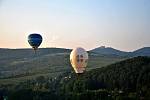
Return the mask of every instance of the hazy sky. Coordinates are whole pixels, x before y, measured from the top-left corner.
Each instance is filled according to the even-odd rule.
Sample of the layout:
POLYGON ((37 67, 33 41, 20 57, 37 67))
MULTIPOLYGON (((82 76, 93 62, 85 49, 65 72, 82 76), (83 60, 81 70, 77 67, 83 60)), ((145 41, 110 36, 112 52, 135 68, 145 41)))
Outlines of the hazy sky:
POLYGON ((0 0, 0 48, 30 48, 27 41, 27 36, 31 33, 36 32, 41 34, 44 39, 40 47, 59 47, 72 48, 80 46, 87 49, 91 49, 102 45, 109 46, 122 50, 131 51, 135 49, 147 46, 150 46, 150 0, 0 0))

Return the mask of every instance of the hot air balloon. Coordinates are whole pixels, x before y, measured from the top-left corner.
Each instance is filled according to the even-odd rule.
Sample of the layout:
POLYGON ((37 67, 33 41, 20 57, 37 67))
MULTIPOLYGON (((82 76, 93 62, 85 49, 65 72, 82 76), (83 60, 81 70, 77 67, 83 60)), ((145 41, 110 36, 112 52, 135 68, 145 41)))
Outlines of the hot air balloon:
POLYGON ((28 43, 31 45, 29 46, 33 46, 31 47, 36 51, 38 47, 39 47, 42 42, 42 36, 40 34, 34 33, 32 35, 31 33, 28 37, 28 43))
POLYGON ((70 55, 70 61, 72 66, 75 71, 75 73, 79 74, 84 73, 85 69, 86 65, 87 67, 88 57, 88 53, 85 51, 86 50, 80 47, 73 49, 70 55))

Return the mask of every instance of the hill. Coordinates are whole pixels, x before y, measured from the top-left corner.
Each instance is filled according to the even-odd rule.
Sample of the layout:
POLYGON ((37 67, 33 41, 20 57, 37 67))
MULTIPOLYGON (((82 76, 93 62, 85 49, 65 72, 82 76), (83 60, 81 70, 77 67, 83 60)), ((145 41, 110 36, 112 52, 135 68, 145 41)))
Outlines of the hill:
MULTIPOLYGON (((70 64, 69 57, 71 51, 70 49, 60 48, 41 48, 37 51, 36 55, 32 49, 0 49, 0 84, 5 84, 14 83, 27 80, 28 79, 37 78, 35 77, 41 76, 56 77, 63 73, 73 71, 73 70, 70 64)), ((141 56, 149 56, 150 52, 149 47, 142 48, 132 52, 126 52, 114 49, 110 47, 107 47, 109 48, 102 46, 104 47, 97 48, 90 51, 89 52, 89 59, 90 59, 87 67, 87 71, 97 68, 100 68, 119 61, 132 57, 141 56)))
POLYGON ((150 57, 136 57, 131 59, 130 59, 113 64, 106 67, 94 69, 86 73, 81 76, 77 77, 71 76, 74 78, 72 79, 67 79, 69 80, 64 79, 64 83, 62 86, 65 92, 68 93, 70 92, 81 93, 81 95, 86 95, 87 91, 92 91, 94 90, 96 95, 96 90, 98 94, 100 89, 101 90, 103 90, 99 93, 104 92, 111 93, 111 95, 117 95, 121 97, 126 97, 126 99, 118 99, 121 100, 132 99, 130 100, 136 99, 136 100, 142 97, 145 100, 149 100, 150 98, 150 83, 149 85, 150 81, 150 57), (116 94, 112 94, 115 92, 116 92, 116 94), (110 91, 112 92, 107 92, 110 91))
MULTIPOLYGON (((0 84, 7 84, 12 83, 16 84, 16 82, 24 81, 26 80, 35 78, 42 75, 43 76, 53 77, 53 78, 58 76, 63 73, 73 71, 73 70, 70 64, 69 57, 71 49, 57 48, 42 48, 38 50, 36 54, 34 52, 32 49, 0 49, 0 73, 0 84)), ((125 59, 125 57, 121 57, 109 55, 105 55, 97 54, 89 52, 89 57, 90 59, 88 65, 87 70, 90 70, 96 68, 103 67, 121 60, 125 59)))
POLYGON ((127 54, 127 52, 122 51, 109 47, 102 46, 91 50, 91 52, 99 53, 100 54, 111 55, 115 55, 122 56, 127 54))
POLYGON ((145 56, 150 56, 150 47, 144 47, 134 51, 130 52, 121 51, 110 47, 101 46, 101 47, 96 48, 91 50, 91 52, 100 54, 109 55, 124 56, 130 57, 145 56))
POLYGON ((143 47, 143 48, 133 51, 131 55, 134 56, 150 56, 150 47, 143 47))
MULTIPOLYGON (((4 83, 8 84, 9 83, 14 83, 27 80, 28 79, 36 78, 37 77, 42 75, 45 76, 56 77, 63 73, 73 71, 73 70, 70 64, 69 57, 71 51, 70 49, 60 48, 41 48, 37 51, 36 55, 32 49, 0 49, 0 84, 4 83)), ((89 59, 90 59, 87 67, 87 71, 92 70, 90 69, 100 68, 119 61, 132 57, 141 56, 149 56, 150 54, 150 48, 148 47, 142 48, 138 50, 131 52, 126 52, 114 49, 110 47, 107 47, 109 48, 103 46, 89 51, 89 59)))
POLYGON ((75 73, 71 73, 69 72, 61 74, 61 75, 54 79, 49 78, 41 76, 33 80, 29 80, 25 82, 22 82, 11 89, 7 90, 9 86, 2 86, 7 88, 2 90, 12 100, 17 100, 21 98, 21 100, 27 100, 25 99, 31 100, 35 99, 38 100, 42 100, 40 99, 46 100, 50 99, 57 100, 84 100, 82 99, 91 100, 141 100, 139 99, 145 100, 149 100, 150 98, 150 77, 150 57, 137 57, 129 59, 109 65, 106 67, 94 69, 80 75, 76 75, 75 73))

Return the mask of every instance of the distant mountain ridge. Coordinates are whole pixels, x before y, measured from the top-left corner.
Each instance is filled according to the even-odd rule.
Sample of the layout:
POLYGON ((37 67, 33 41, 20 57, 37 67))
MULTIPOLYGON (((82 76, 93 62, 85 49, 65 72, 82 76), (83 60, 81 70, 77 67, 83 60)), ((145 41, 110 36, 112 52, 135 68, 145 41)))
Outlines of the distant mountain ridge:
POLYGON ((91 52, 102 54, 109 55, 124 55, 128 52, 118 50, 111 47, 108 47, 102 46, 91 50, 91 52))
POLYGON ((150 56, 150 47, 143 47, 143 48, 133 51, 132 54, 134 56, 150 56))
MULTIPOLYGON (((100 47, 95 48, 89 51, 89 52, 99 54, 105 55, 109 55, 124 56, 134 57, 137 56, 150 56, 150 47, 144 47, 131 52, 122 51, 111 47, 100 46, 100 47)), ((38 53, 39 55, 43 55, 51 53, 55 52, 53 53, 58 53, 69 52, 67 53, 71 52, 71 49, 63 48, 40 48, 39 50, 38 48, 38 53)), ((12 49, 4 48, 0 48, 0 54, 2 54, 1 57, 4 53, 4 57, 7 52, 9 56, 10 53, 10 55, 17 52, 18 54, 18 51, 20 55, 21 54, 29 53, 29 51, 33 51, 31 50, 33 49, 12 49)), ((31 55, 34 55, 33 52, 30 52, 30 56, 31 55)))
POLYGON ((102 47, 100 47, 90 50, 91 52, 101 54, 107 55, 111 55, 126 56, 132 56, 130 57, 139 56, 150 56, 150 47, 144 47, 139 49, 132 52, 121 51, 110 47, 100 46, 102 47))

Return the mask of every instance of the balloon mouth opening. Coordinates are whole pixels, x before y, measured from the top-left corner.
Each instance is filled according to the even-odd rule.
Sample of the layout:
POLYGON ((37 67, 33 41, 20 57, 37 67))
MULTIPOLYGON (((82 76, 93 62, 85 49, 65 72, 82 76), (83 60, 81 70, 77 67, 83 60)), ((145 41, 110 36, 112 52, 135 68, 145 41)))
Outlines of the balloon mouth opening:
POLYGON ((38 50, 37 49, 37 47, 33 47, 34 51, 38 50))
POLYGON ((85 67, 82 67, 78 69, 74 68, 75 72, 75 73, 80 74, 84 73, 85 71, 85 67))

